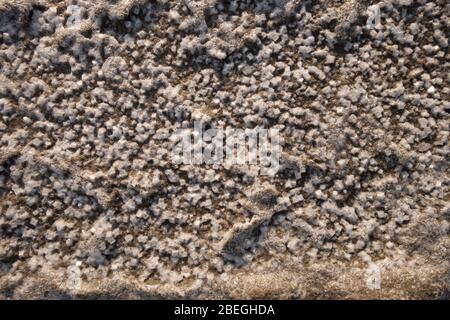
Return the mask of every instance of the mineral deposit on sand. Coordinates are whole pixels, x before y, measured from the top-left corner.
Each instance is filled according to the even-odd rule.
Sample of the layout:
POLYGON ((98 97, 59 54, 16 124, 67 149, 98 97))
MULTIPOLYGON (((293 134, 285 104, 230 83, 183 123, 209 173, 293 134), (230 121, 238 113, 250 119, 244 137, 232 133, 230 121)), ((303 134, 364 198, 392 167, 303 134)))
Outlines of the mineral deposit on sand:
POLYGON ((450 63, 449 55, 450 7, 448 0, 196 0, 0 0, 0 298, 272 298, 448 298, 450 279, 449 127, 450 63), (172 131, 191 127, 194 121, 202 121, 210 127, 276 128, 283 140, 278 174, 268 177, 238 166, 174 164, 170 157, 172 131))

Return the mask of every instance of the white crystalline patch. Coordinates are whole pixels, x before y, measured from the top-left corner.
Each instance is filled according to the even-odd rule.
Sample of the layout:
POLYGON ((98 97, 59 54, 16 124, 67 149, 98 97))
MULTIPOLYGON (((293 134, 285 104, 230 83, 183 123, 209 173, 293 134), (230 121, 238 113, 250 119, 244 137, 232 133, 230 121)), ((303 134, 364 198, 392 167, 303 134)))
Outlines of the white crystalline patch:
POLYGON ((88 15, 87 10, 83 7, 82 7, 75 5, 69 5, 66 10, 66 14, 70 15, 67 19, 66 23, 66 27, 76 27, 80 25, 85 21, 87 20, 88 15))

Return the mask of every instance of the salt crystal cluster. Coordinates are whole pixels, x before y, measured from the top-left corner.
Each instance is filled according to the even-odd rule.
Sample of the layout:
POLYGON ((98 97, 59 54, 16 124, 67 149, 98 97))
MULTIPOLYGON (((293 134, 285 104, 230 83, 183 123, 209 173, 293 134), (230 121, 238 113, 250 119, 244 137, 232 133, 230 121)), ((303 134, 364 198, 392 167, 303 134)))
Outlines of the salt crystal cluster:
POLYGON ((400 279, 398 283, 387 281, 377 297, 435 297, 448 289, 450 246, 449 160, 450 62, 449 58, 450 6, 447 0, 323 0, 313 1, 291 0, 119 0, 115 1, 57 0, 0 0, 0 297, 45 297, 41 289, 29 289, 43 278, 51 293, 69 277, 70 283, 58 289, 71 297, 96 292, 113 295, 108 283, 124 278, 132 286, 114 297, 136 290, 164 297, 340 297, 357 289, 361 297, 370 297, 364 281, 351 273, 354 268, 382 264, 387 279, 400 279), (191 128, 199 118, 213 128, 278 128, 283 142, 280 169, 275 176, 266 176, 234 166, 174 164, 171 158, 172 134, 178 129, 191 128), (424 292, 418 292, 405 274, 418 270, 424 292), (366 23, 374 5, 379 7, 380 24, 373 28, 366 23), (286 273, 289 280, 283 290, 270 284, 277 279, 279 284, 286 273), (226 286, 240 276, 253 281, 237 281, 236 288, 226 286), (287 284, 296 282, 295 290, 287 284))

